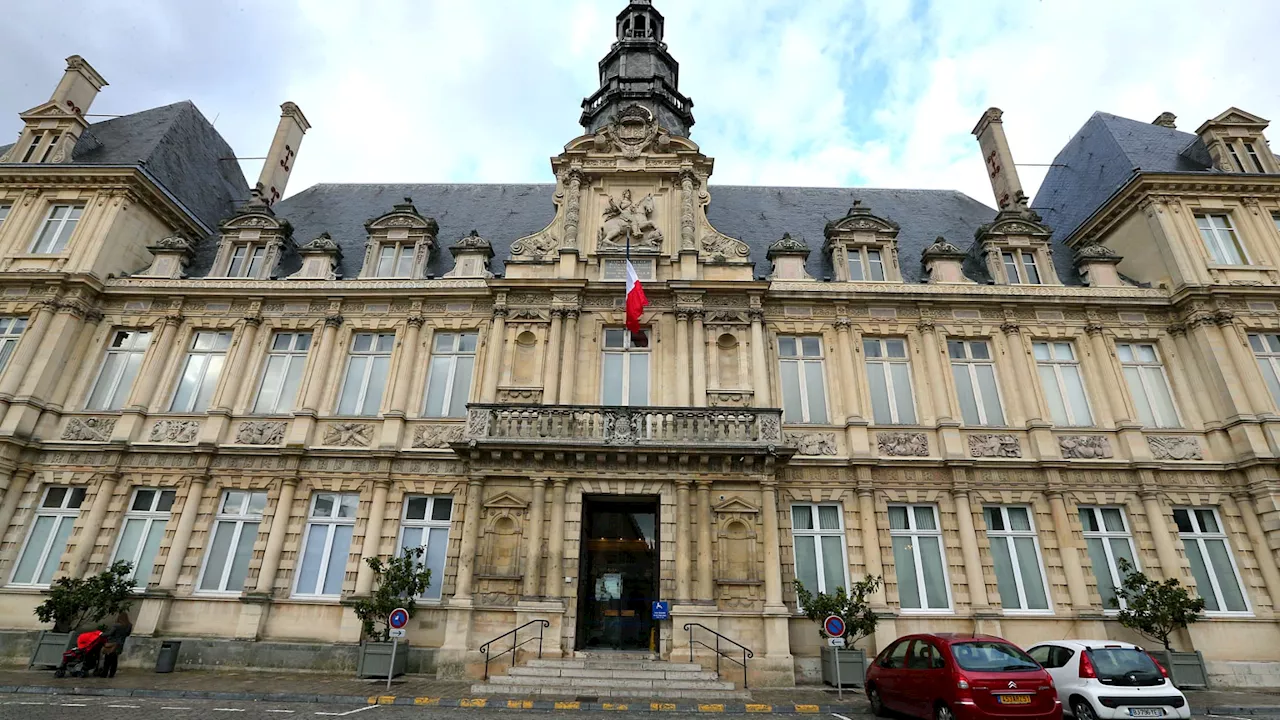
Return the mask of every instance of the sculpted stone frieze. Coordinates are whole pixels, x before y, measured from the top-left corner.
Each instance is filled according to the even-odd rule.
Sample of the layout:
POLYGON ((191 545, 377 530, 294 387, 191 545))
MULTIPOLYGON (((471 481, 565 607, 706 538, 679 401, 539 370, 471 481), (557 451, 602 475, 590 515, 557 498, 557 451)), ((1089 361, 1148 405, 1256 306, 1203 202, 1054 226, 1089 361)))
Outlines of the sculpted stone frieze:
POLYGON ((811 456, 824 455, 837 455, 837 450, 835 433, 828 433, 817 432, 815 433, 785 433, 786 443, 796 447, 799 454, 811 456))
MULTIPOLYGON (((1025 296, 1054 296, 1087 298, 1103 300, 1110 298, 1134 298, 1166 301, 1170 295, 1167 290, 1156 288, 1122 287, 1090 287, 1031 285, 940 285, 897 283, 875 283, 879 291, 905 297, 916 295, 971 295, 1016 297, 1025 296)), ((839 282, 822 283, 817 285, 811 282, 785 281, 773 281, 770 286, 771 292, 800 292, 812 294, 816 292, 832 292, 851 293, 855 291, 865 292, 871 283, 839 282)))
POLYGON ((750 407, 752 400, 754 394, 750 391, 720 390, 712 390, 708 392, 708 405, 711 407, 750 407))
POLYGON ((185 443, 194 441, 200 428, 200 422, 195 420, 160 420, 154 424, 149 435, 149 441, 154 442, 162 442, 185 443))
POLYGON ((341 447, 367 447, 371 444, 374 428, 373 424, 348 422, 331 424, 326 427, 323 444, 341 447))
POLYGON ((904 432, 896 433, 882 432, 876 434, 877 446, 880 455, 907 457, 927 457, 929 453, 929 445, 927 435, 921 432, 917 433, 904 432))
POLYGON ((286 428, 286 423, 282 421, 246 421, 239 424, 235 440, 236 444, 259 445, 276 445, 282 442, 286 428))
POLYGON ((971 457, 994 457, 1017 458, 1022 456, 1020 444, 1016 436, 1009 434, 984 433, 968 435, 968 442, 971 457))
POLYGON ((649 194, 637 201, 633 201, 631 190, 627 189, 623 191, 620 199, 609 197, 603 215, 604 221, 598 232, 597 250, 603 251, 624 249, 629 235, 632 250, 642 250, 657 251, 661 249, 663 235, 655 223, 655 205, 653 195, 649 194))
POLYGON ((1146 440, 1155 460, 1204 460, 1199 442, 1193 438, 1181 436, 1147 436, 1146 440))
POLYGON ((1108 438, 1098 435, 1071 435, 1067 436, 1060 436, 1058 440, 1062 456, 1068 459, 1105 459, 1113 457, 1113 452, 1108 438))
POLYGON ((294 293, 299 290, 314 289, 349 292, 388 289, 416 290, 474 288, 487 291, 487 281, 483 278, 411 279, 397 280, 393 279, 325 280, 289 280, 208 279, 202 278, 176 280, 161 278, 153 279, 132 277, 110 279, 105 283, 108 288, 146 288, 185 291, 195 289, 223 289, 243 291, 278 291, 282 293, 294 293))
POLYGON ((465 426, 461 424, 453 424, 449 425, 442 425, 420 426, 415 429, 412 445, 413 448, 447 448, 451 442, 461 442, 465 437, 465 426))
POLYGON ((88 418, 72 418, 68 423, 61 436, 63 440, 80 441, 105 442, 109 440, 116 424, 116 418, 98 417, 90 417, 88 418))

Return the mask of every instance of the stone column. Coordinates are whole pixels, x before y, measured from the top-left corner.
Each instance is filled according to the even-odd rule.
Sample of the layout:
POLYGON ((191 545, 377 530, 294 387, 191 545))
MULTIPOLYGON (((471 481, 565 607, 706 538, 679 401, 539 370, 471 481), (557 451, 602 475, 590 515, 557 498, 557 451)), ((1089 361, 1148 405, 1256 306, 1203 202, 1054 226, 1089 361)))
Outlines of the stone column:
POLYGON ((692 405, 696 407, 705 407, 707 403, 707 367, 706 340, 704 326, 704 314, 702 310, 695 310, 692 314, 693 326, 692 324, 693 336, 691 342, 693 356, 692 361, 692 405))
POLYGON ((83 573, 102 529, 103 522, 120 476, 116 473, 102 473, 98 479, 98 489, 75 544, 71 549, 68 561, 68 570, 65 577, 79 578, 83 573))
POLYGON ((1257 515, 1253 497, 1250 493, 1242 491, 1223 498, 1223 505, 1228 514, 1237 509, 1243 522, 1268 594, 1272 601, 1273 609, 1280 601, 1280 572, 1277 568, 1274 552, 1271 548, 1257 515))
POLYGON ((565 197, 566 207, 563 242, 562 247, 573 249, 578 248, 578 238, 582 173, 575 168, 569 171, 566 177, 566 193, 565 197))
POLYGON ((1170 326, 1169 331, 1180 359, 1178 365, 1182 366, 1198 408, 1201 421, 1206 423, 1218 417, 1216 409, 1209 394, 1209 384, 1200 377, 1201 369, 1187 337, 1187 328, 1182 323, 1170 326))
MULTIPOLYGON (((873 488, 861 484, 858 490, 859 522, 865 569, 867 574, 883 578, 884 574, 881 547, 876 520, 873 488)), ((887 605, 883 583, 871 597, 872 608, 885 609, 887 605)), ((869 481, 869 466, 866 474, 869 481)))
POLYGON ((689 310, 678 308, 676 312, 677 324, 676 329, 675 400, 672 404, 679 407, 689 406, 690 402, 690 382, 691 374, 689 340, 689 310))
POLYGON ((1033 422, 1042 423, 1043 417, 1038 404, 1035 381, 1032 368, 1030 368, 1019 326, 1011 321, 1002 324, 1001 329, 1005 334, 1019 385, 1024 391, 1017 394, 1021 397, 1025 416, 1029 424, 1033 422))
POLYGON ((318 412, 326 385, 326 377, 335 349, 338 331, 344 320, 341 315, 334 314, 326 317, 318 349, 312 361, 303 402, 301 409, 314 414, 318 412))
POLYGON ((971 606, 976 610, 984 610, 990 607, 979 550, 977 535, 973 518, 968 489, 957 489, 952 492, 956 508, 959 539, 965 566, 966 581, 969 587, 971 606))
POLYGON ((696 177, 692 170, 682 170, 680 177, 681 191, 681 251, 696 250, 695 239, 694 196, 696 177))
POLYGON ((0 402, 7 403, 18 389, 27 372, 60 305, 57 301, 50 299, 39 303, 19 342, 18 346, 9 361, 0 380, 0 402))
MULTIPOLYGON (((1139 492, 1160 565, 1159 575, 1164 578, 1176 578, 1180 576, 1181 563, 1178 556, 1162 505, 1156 492, 1150 488, 1139 492)), ((1152 471, 1142 471, 1144 475, 1152 471)))
POLYGON ((1247 396, 1248 392, 1237 372, 1234 354, 1225 340, 1222 329, 1217 323, 1220 316, 1202 312, 1193 315, 1187 321, 1191 337, 1201 355, 1200 369, 1206 381, 1214 382, 1220 411, 1213 418, 1224 420, 1240 415, 1251 414, 1252 404, 1247 396))
POLYGON ((923 317, 917 324, 923 343, 922 345, 929 379, 930 392, 935 415, 935 421, 940 423, 953 421, 952 414, 944 377, 946 371, 941 362, 938 341, 934 321, 923 317))
POLYGON ((16 511, 20 498, 24 491, 26 486, 33 474, 33 469, 27 465, 21 465, 15 470, 7 470, 6 474, 11 473, 3 496, 3 500, 0 504, 0 538, 6 533, 16 511))
POLYGON ((407 412, 408 397, 412 381, 412 375, 416 368, 416 354, 420 346, 421 329, 425 320, 421 315, 414 315, 407 319, 405 332, 396 373, 394 377, 391 395, 391 403, 387 415, 398 414, 403 416, 407 412))
POLYGON ((467 606, 471 603, 475 559, 480 520, 480 506, 483 501, 483 479, 473 478, 468 481, 466 505, 464 516, 464 523, 457 568, 454 601, 467 606))
POLYGON ((1163 335, 1157 339, 1157 344, 1170 376, 1174 400, 1186 427, 1195 427, 1202 426, 1204 419, 1193 386, 1204 384, 1192 381, 1186 359, 1173 336, 1173 328, 1170 328, 1170 334, 1163 335))
POLYGON ((204 475, 198 475, 190 478, 187 492, 172 542, 171 542, 158 586, 160 590, 173 591, 176 587, 184 560, 189 548, 191 537, 208 478, 204 475))
POLYGON ((359 565, 356 578, 355 591, 356 596, 365 596, 371 594, 374 577, 372 569, 367 564, 368 558, 378 557, 385 518, 390 481, 385 479, 375 481, 369 516, 366 524, 359 565))
POLYGON ((1103 387, 1099 388, 1102 401, 1096 404, 1095 412, 1098 416, 1097 421, 1099 426, 1105 426, 1109 423, 1116 424, 1131 422, 1131 417, 1116 375, 1104 334, 1104 326, 1098 323, 1091 323, 1086 326, 1094 368, 1098 378, 1103 382, 1103 387))
POLYGON ((561 328, 563 311, 554 307, 551 311, 551 321, 546 345, 542 404, 547 405, 557 404, 559 382, 561 339, 561 328))
POLYGON ((780 556, 780 535, 778 517, 776 483, 766 482, 761 485, 764 528, 765 566, 765 611, 785 610, 782 599, 782 570, 780 556))
POLYGON ((221 385, 210 404, 213 409, 224 411, 229 414, 233 412, 244 380, 252 372, 250 364, 257 333, 262 321, 258 316, 245 316, 242 321, 243 328, 234 353, 225 366, 221 385))
POLYGON ((69 370, 66 374, 55 381, 48 403, 38 423, 43 427, 52 408, 62 408, 74 382, 74 370, 79 368, 88 354, 99 324, 103 318, 103 314, 95 310, 87 310, 80 329, 74 349, 64 366, 69 370))
POLYGON ((540 597, 539 582, 541 578, 542 542, 545 511, 545 498, 546 478, 534 478, 532 482, 533 486, 533 496, 530 512, 530 525, 527 544, 522 594, 525 598, 540 597))
POLYGON ((1072 605, 1078 611, 1088 611, 1092 606, 1087 589, 1085 577, 1080 560, 1079 550, 1075 542, 1064 497, 1060 491, 1051 490, 1048 495, 1055 532, 1072 605))
POLYGON ((495 403, 497 389, 502 371, 502 358, 505 352, 504 346, 506 330, 505 324, 508 310, 505 306, 500 305, 494 307, 492 327, 486 351, 486 359, 480 398, 483 403, 495 403))
POLYGON ((563 345, 563 353, 559 393, 558 398, 562 404, 573 404, 574 399, 576 369, 578 364, 577 355, 578 327, 579 309, 569 309, 564 311, 565 319, 563 345))
POLYGON ((565 520, 566 478, 554 478, 553 485, 548 546, 548 559, 544 594, 548 598, 560 598, 563 593, 564 577, 563 564, 565 520))
POLYGON ((858 385, 859 378, 856 368, 854 349, 851 328, 852 323, 848 318, 842 317, 836 320, 835 325, 837 332, 839 354, 838 358, 841 380, 840 384, 847 418, 861 420, 862 414, 858 385))
MULTIPOLYGON (((1242 385, 1246 388, 1265 388, 1265 384, 1256 360, 1248 348, 1248 341, 1234 320, 1234 314, 1228 311, 1220 311, 1215 314, 1214 320, 1221 329, 1224 343, 1242 385)), ((1262 392, 1254 393, 1246 391, 1244 397, 1248 405, 1241 408, 1247 412, 1258 413, 1270 411, 1271 405, 1268 393, 1262 392)))
POLYGON ((267 542, 255 587, 255 593, 269 596, 273 593, 274 582, 278 569, 298 482, 297 477, 287 477, 282 480, 281 491, 276 504, 268 534, 267 542))
POLYGON ((676 576, 676 600, 682 602, 691 599, 690 581, 691 575, 691 539, 690 515, 692 510, 690 500, 690 482, 686 480, 676 480, 676 533, 675 544, 676 576))
POLYGON ((754 403, 756 407, 771 407, 771 396, 768 378, 768 372, 765 334, 763 326, 763 310, 753 308, 750 312, 751 324, 751 332, 752 374, 754 403))
POLYGON ((697 542, 697 579, 696 600, 704 602, 714 602, 712 527, 714 521, 710 502, 711 480, 698 480, 697 487, 698 535, 697 542))
POLYGON ((173 349, 174 341, 185 318, 178 314, 171 314, 164 317, 159 323, 159 328, 148 352, 150 357, 145 361, 139 372, 131 395, 127 403, 128 407, 140 409, 144 412, 153 412, 162 405, 164 398, 163 393, 165 388, 159 386, 173 349))

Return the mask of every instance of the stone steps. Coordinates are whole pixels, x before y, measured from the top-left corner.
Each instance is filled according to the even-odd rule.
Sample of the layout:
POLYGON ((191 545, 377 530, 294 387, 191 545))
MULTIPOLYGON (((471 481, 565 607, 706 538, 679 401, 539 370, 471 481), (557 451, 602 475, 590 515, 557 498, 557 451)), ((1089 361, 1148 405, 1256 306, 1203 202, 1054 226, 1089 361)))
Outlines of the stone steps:
POLYGON ((640 669, 619 669, 592 667, 578 668, 569 668, 517 666, 509 669, 507 674, 513 676, 528 676, 544 680, 548 678, 617 679, 652 680, 694 680, 705 681, 718 680, 717 673, 698 670, 640 669))
POLYGON ((599 698, 638 698, 662 700, 695 699, 702 700, 750 700, 750 695, 746 691, 649 689, 590 688, 519 686, 497 684, 498 678, 492 678, 490 683, 473 685, 471 689, 474 694, 517 698, 532 696, 547 696, 572 699, 584 697, 599 698))
POLYGON ((697 699, 749 699, 749 694, 694 663, 672 663, 625 656, 602 655, 559 659, 533 659, 524 664, 508 669, 505 675, 493 675, 485 682, 473 686, 472 691, 481 695, 613 698, 697 699))

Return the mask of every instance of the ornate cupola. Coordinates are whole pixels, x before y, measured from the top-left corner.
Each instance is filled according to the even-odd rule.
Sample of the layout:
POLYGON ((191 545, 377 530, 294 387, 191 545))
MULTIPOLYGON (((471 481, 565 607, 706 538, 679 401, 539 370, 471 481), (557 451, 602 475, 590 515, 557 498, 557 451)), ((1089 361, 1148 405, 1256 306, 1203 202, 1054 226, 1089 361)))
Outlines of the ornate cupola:
POLYGON ((582 102, 583 110, 580 122, 588 133, 595 133, 611 122, 621 110, 634 104, 642 105, 651 112, 656 123, 674 135, 688 137, 694 123, 692 100, 680 93, 678 87, 678 64, 669 53, 663 40, 664 18, 648 0, 634 0, 617 16, 615 44, 599 63, 600 89, 582 102))

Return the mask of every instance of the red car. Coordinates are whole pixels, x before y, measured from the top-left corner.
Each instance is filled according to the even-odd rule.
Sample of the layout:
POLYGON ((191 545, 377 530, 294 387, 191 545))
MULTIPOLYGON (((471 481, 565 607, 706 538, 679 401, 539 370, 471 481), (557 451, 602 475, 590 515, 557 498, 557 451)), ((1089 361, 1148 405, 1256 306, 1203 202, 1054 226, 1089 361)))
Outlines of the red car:
POLYGON ((884 649, 869 668, 865 686, 868 699, 875 714, 882 717, 893 711, 916 717, 940 720, 1008 720, 1061 720, 1063 710, 1049 673, 1018 647, 998 637, 955 633, 905 635, 884 649))

